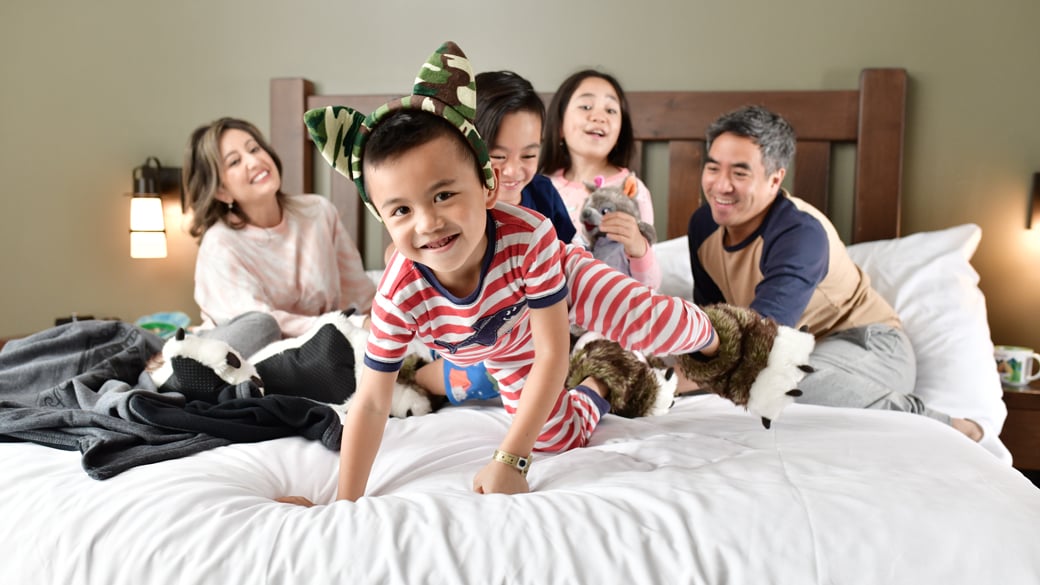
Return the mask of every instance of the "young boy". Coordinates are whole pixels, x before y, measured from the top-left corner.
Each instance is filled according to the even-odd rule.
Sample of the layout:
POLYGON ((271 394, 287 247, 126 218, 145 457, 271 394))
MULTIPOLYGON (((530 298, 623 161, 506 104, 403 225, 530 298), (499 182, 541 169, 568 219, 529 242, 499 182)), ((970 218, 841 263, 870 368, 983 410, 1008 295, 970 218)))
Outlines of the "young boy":
MULTIPOLYGON (((421 68, 412 95, 390 102, 366 118, 349 108, 335 107, 307 112, 307 126, 326 159, 355 182, 366 205, 386 226, 396 248, 377 291, 363 375, 344 424, 338 499, 355 500, 363 494, 387 419, 393 383, 409 342, 416 337, 461 367, 482 361, 498 382, 504 406, 514 417, 509 430, 485 467, 474 478, 473 489, 479 493, 522 493, 529 490, 526 475, 532 450, 558 451, 583 446, 608 408, 607 391, 592 379, 572 389, 563 388, 568 366, 569 326, 572 322, 617 341, 629 349, 658 354, 715 353, 720 343, 705 312, 680 299, 663 296, 598 262, 583 250, 560 243, 547 219, 524 208, 496 204, 496 179, 484 144, 473 125, 475 86, 468 60, 454 43, 445 43, 421 68)), ((284 500, 307 504, 301 497, 284 500)))

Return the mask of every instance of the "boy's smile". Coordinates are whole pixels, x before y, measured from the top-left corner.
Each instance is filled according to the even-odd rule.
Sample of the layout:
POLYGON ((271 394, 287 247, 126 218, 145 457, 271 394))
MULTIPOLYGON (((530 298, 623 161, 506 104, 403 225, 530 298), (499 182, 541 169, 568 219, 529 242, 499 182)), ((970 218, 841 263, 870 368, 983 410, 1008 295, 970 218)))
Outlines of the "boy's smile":
POLYGON ((365 169, 366 190, 384 222, 398 252, 413 261, 431 269, 441 284, 457 296, 465 296, 472 292, 479 282, 481 265, 487 245, 486 231, 487 211, 497 198, 484 187, 468 148, 453 137, 441 136, 390 159, 365 169))

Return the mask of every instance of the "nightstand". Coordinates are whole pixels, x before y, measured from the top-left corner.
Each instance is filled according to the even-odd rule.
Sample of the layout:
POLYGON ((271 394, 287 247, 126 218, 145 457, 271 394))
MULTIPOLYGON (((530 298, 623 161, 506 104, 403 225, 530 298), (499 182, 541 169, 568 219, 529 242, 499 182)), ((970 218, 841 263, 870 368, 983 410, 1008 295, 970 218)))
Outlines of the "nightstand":
POLYGON ((1018 388, 1005 387, 1003 397, 1008 413, 1000 438, 1012 454, 1014 467, 1021 470, 1040 470, 1040 380, 1027 386, 1018 388))

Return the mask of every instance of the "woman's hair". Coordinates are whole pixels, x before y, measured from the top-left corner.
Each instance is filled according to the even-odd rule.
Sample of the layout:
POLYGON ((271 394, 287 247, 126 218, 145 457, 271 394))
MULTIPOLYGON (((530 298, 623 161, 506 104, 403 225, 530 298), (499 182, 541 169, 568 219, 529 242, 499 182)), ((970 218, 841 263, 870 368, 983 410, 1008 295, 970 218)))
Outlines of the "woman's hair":
POLYGON ((537 115, 544 127, 545 119, 545 106, 529 81, 511 71, 493 71, 476 74, 477 101, 475 123, 478 131, 489 148, 493 147, 503 118, 509 114, 519 112, 529 112, 537 115))
MULTIPOLYGON (((223 116, 214 122, 200 126, 193 131, 186 148, 182 173, 182 180, 188 203, 193 212, 190 234, 198 239, 218 221, 223 221, 233 229, 241 229, 249 223, 249 218, 239 206, 230 206, 214 197, 221 186, 222 158, 220 152, 220 140, 226 130, 235 129, 248 133, 273 160, 281 176, 282 164, 279 158, 256 127, 247 121, 223 116)), ((287 196, 279 189, 276 196, 280 207, 287 208, 287 196)))
POLYGON ((611 84, 619 99, 621 108, 621 128, 616 144, 607 157, 609 164, 623 168, 629 165, 634 146, 634 135, 626 96, 617 79, 608 74, 593 70, 584 70, 573 74, 562 83, 554 95, 549 107, 543 133, 544 137, 540 157, 541 173, 549 175, 558 170, 571 168, 570 156, 562 137, 562 124, 567 107, 575 91, 584 80, 594 77, 602 79, 611 84))
POLYGON ((767 174, 773 174, 782 168, 786 169, 790 166, 796 150, 796 139, 794 130, 783 117, 763 107, 754 105, 743 107, 725 114, 709 126, 706 135, 706 148, 710 150, 712 144, 722 133, 729 133, 752 140, 759 147, 763 164, 767 174))

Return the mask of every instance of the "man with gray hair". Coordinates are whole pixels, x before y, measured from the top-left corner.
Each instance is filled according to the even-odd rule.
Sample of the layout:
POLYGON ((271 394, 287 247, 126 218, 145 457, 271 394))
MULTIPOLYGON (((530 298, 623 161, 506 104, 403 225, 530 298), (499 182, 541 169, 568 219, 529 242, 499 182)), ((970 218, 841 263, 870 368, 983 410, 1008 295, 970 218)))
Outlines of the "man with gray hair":
POLYGON ((823 213, 780 187, 795 153, 795 133, 787 121, 777 114, 759 106, 748 106, 723 115, 709 127, 706 138, 707 154, 702 172, 702 186, 706 202, 690 218, 688 229, 690 256, 694 279, 694 301, 702 306, 720 302, 749 307, 787 327, 805 328, 817 338, 809 363, 817 370, 798 385, 803 394, 796 402, 822 405, 897 410, 925 415, 948 424, 977 441, 983 430, 972 420, 956 418, 929 408, 913 392, 916 376, 915 355, 895 310, 870 286, 869 277, 852 261, 834 227, 823 213))

